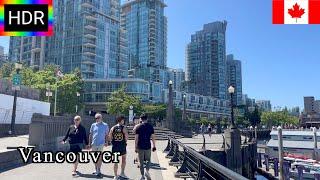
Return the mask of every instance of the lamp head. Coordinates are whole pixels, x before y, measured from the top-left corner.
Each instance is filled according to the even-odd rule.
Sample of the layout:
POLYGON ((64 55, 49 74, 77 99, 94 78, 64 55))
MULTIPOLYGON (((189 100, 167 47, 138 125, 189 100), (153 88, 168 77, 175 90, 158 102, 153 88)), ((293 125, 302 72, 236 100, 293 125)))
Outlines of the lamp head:
POLYGON ((16 62, 18 63, 15 63, 15 69, 17 70, 21 70, 22 68, 22 64, 20 62, 16 62))
POLYGON ((231 85, 228 89, 228 91, 231 95, 232 94, 235 92, 235 88, 232 86, 231 85))
POLYGON ((173 81, 171 79, 169 82, 169 85, 172 85, 173 83, 173 81))

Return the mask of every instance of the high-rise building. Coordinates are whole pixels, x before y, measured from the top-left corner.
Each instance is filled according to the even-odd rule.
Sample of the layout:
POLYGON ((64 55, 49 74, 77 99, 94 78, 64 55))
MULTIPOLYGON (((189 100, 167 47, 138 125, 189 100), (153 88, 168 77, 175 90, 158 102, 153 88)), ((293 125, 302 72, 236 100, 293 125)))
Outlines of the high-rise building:
POLYGON ((272 108, 270 100, 258 100, 257 99, 256 104, 260 109, 260 110, 265 111, 269 111, 267 112, 272 111, 272 108))
POLYGON ((167 19, 163 12, 166 5, 163 0, 130 0, 122 5, 121 20, 121 26, 127 32, 128 44, 129 68, 132 76, 136 78, 140 78, 144 79, 150 83, 150 100, 154 102, 160 102, 162 91, 165 85, 166 76, 167 54, 167 19))
POLYGON ((234 98, 235 96, 234 103, 237 105, 242 105, 242 76, 241 61, 239 60, 235 60, 233 55, 231 54, 229 55, 227 55, 227 86, 233 86, 235 89, 234 98))
POLYGON ((188 82, 188 92, 207 96, 211 96, 215 98, 226 99, 227 86, 226 85, 226 32, 227 22, 225 21, 222 22, 218 21, 213 23, 205 24, 202 30, 197 32, 191 36, 191 42, 187 45, 186 72, 186 79, 188 82))
POLYGON ((47 64, 53 64, 60 65, 64 72, 70 72, 77 68, 81 70, 83 78, 87 79, 98 78, 108 78, 127 77, 128 68, 127 55, 127 43, 125 37, 125 31, 120 29, 120 0, 60 0, 54 2, 54 35, 51 37, 11 37, 10 42, 10 50, 9 55, 13 61, 18 61, 25 62, 31 66, 36 66, 42 69, 47 64))
POLYGON ((0 46, 0 57, 3 57, 4 55, 4 47, 2 46, 0 46))
POLYGON ((306 96, 308 97, 304 97, 304 113, 309 114, 313 114, 317 112, 315 102, 315 98, 312 96, 306 96))
POLYGON ((48 63, 48 45, 48 37, 43 37, 45 36, 39 37, 33 36, 31 37, 10 37, 9 52, 9 60, 15 62, 21 62, 36 69, 41 69, 45 66, 44 65, 48 63))
POLYGON ((169 84, 168 83, 171 79, 173 83, 173 89, 179 91, 183 90, 182 89, 182 84, 185 80, 185 72, 181 69, 168 68, 167 71, 167 78, 166 82, 167 82, 166 84, 167 88, 169 84))

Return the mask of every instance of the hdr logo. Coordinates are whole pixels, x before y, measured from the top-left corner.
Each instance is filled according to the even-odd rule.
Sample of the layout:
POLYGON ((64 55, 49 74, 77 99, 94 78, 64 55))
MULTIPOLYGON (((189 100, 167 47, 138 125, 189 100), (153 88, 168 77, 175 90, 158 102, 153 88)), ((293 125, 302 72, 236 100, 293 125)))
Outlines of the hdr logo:
POLYGON ((3 36, 51 36, 53 33, 53 19, 52 0, 0 0, 0 35, 3 36))

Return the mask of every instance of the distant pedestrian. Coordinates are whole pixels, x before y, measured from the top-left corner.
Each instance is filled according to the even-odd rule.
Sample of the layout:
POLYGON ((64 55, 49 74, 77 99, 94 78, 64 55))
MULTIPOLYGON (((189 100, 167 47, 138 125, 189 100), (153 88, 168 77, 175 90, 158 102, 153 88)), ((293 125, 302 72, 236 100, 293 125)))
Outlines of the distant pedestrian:
POLYGON ((147 122, 147 117, 144 113, 140 117, 140 118, 143 122, 136 128, 135 143, 135 150, 138 154, 140 165, 141 180, 144 180, 146 177, 148 180, 152 179, 149 172, 151 160, 151 146, 150 137, 152 140, 152 145, 153 143, 152 152, 156 151, 156 146, 155 142, 154 129, 152 125, 147 122), (144 162, 146 162, 146 172, 144 169, 144 162))
POLYGON ((79 116, 75 116, 74 119, 74 124, 69 127, 65 136, 61 142, 63 144, 67 143, 66 142, 66 140, 68 140, 70 145, 70 152, 72 152, 77 153, 77 159, 74 165, 72 172, 72 176, 78 175, 77 174, 77 169, 79 162, 79 155, 78 153, 81 152, 85 145, 87 149, 88 147, 88 141, 86 132, 85 128, 81 125, 81 117, 79 116))
MULTIPOLYGON (((90 131, 89 140, 91 147, 91 149, 92 151, 103 152, 104 145, 106 148, 108 144, 108 138, 109 128, 107 123, 103 122, 102 117, 103 116, 99 113, 96 113, 95 116, 96 122, 91 125, 90 131)), ((93 174, 97 175, 98 177, 102 177, 101 170, 102 160, 102 156, 100 156, 98 161, 99 162, 95 163, 95 171, 93 174)))
MULTIPOLYGON (((122 157, 121 166, 121 170, 120 177, 123 178, 128 179, 124 172, 126 164, 126 155, 127 151, 126 149, 128 137, 128 133, 126 127, 125 129, 124 123, 125 119, 124 116, 120 116, 118 117, 117 118, 117 125, 113 126, 110 131, 109 135, 109 139, 112 143, 112 153, 119 152, 121 157, 122 157)), ((116 180, 119 178, 118 173, 118 163, 114 163, 114 179, 116 180)))
POLYGON ((205 133, 205 126, 203 122, 200 127, 200 132, 203 137, 205 133))
MULTIPOLYGON (((136 124, 133 129, 133 134, 136 134, 136 129, 143 121, 139 118, 138 122, 137 120, 136 123, 136 124)), ((138 155, 137 156, 134 160, 134 164, 137 163, 137 167, 140 168, 140 165, 138 155)))
POLYGON ((209 136, 211 139, 212 133, 212 127, 210 123, 209 122, 208 129, 209 136))

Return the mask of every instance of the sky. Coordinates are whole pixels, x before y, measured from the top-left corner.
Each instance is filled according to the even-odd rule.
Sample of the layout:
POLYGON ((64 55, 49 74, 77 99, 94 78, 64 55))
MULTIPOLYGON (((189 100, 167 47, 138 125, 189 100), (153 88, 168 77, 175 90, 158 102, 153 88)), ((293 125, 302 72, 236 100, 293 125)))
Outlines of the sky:
MULTIPOLYGON (((320 25, 272 25, 272 0, 245 0, 241 1, 237 0, 165 0, 167 6, 165 12, 168 19, 168 67, 185 68, 185 48, 191 37, 196 31, 201 30, 204 24, 212 22, 225 20, 228 22, 227 31, 227 54, 234 54, 235 58, 242 61, 243 93, 248 95, 253 98, 261 100, 271 100, 272 106, 290 107, 299 106, 303 109, 303 96, 314 96, 320 99, 320 84, 318 79, 320 74, 320 60, 319 56, 320 48, 320 25)), ((0 37, 0 45, 5 46, 7 50, 9 37, 0 37)))

